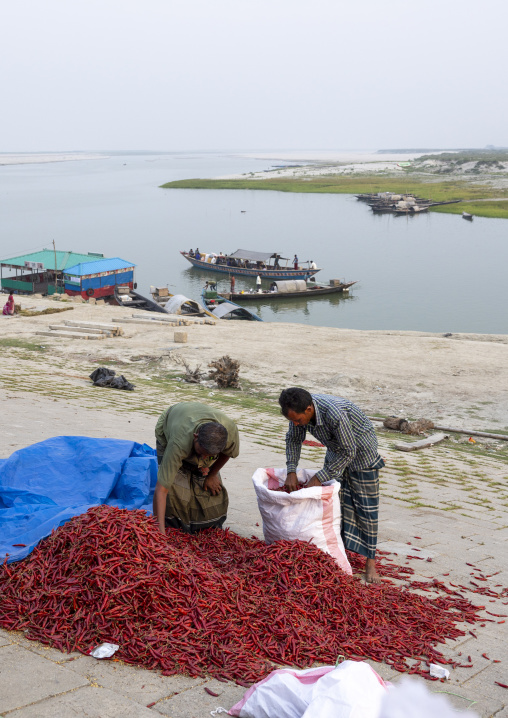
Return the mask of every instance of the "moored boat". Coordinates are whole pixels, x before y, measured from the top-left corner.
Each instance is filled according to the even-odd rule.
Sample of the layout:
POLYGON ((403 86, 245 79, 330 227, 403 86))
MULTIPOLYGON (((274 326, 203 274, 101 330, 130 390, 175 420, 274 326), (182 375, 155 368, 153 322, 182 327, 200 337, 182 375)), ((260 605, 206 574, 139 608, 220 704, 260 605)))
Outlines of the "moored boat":
POLYGON ((331 280, 334 284, 326 285, 322 285, 311 282, 308 283, 303 280, 291 281, 274 281, 270 290, 257 291, 252 292, 222 293, 220 296, 227 300, 237 302, 275 301, 293 298, 304 298, 306 299, 347 292, 357 281, 345 282, 338 280, 331 280))
POLYGON ((167 313, 166 309, 161 305, 152 300, 141 295, 129 287, 129 285, 116 285, 114 289, 114 298, 117 304, 124 307, 162 313, 167 313))
POLYGON ((216 288, 216 283, 207 283, 202 291, 202 301, 214 318, 235 320, 264 321, 250 310, 235 303, 218 294, 216 288))
POLYGON ((198 253, 199 258, 196 258, 196 253, 181 251, 182 256, 194 267, 208 271, 218 272, 229 275, 255 277, 259 275, 266 279, 308 279, 321 270, 310 260, 302 263, 309 266, 300 266, 296 269, 287 264, 292 261, 276 253, 257 252, 239 249, 232 254, 226 255, 211 253, 198 253), (280 266, 281 261, 286 263, 285 267, 280 266))

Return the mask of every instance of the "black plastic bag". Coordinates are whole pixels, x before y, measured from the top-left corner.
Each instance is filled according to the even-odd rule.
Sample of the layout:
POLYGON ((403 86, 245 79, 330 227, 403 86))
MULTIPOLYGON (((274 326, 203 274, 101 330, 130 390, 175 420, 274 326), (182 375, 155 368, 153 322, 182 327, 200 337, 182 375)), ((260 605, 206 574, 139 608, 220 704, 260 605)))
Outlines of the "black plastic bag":
POLYGON ((115 371, 104 367, 99 367, 91 373, 90 378, 95 386, 104 387, 133 391, 135 386, 127 380, 121 375, 117 377, 115 371))

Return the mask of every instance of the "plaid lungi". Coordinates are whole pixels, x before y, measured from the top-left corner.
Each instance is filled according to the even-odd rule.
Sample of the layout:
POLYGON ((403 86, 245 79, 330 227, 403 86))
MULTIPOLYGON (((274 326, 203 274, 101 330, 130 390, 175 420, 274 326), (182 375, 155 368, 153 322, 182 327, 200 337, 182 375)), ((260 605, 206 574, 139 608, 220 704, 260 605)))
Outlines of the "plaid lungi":
MULTIPOLYGON (((197 467, 184 461, 168 493, 166 503, 166 526, 180 529, 188 533, 195 533, 208 528, 221 528, 227 517, 228 501, 228 494, 221 481, 222 490, 219 494, 214 496, 203 487, 205 479, 197 467)), ((164 451, 163 447, 157 441, 156 445, 158 466, 162 461, 164 451)))
POLYGON ((382 458, 378 457, 377 461, 370 467, 363 470, 356 470, 346 469, 341 479, 340 495, 342 518, 342 538, 346 549, 369 558, 375 558, 378 528, 379 494, 379 470, 385 465, 382 458))

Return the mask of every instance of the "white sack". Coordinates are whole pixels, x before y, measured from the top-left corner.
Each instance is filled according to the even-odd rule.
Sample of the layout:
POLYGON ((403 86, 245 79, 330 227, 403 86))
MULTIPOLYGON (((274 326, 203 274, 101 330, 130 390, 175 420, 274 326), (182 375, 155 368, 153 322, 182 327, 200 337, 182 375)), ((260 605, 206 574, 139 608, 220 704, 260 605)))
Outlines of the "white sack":
POLYGON ((273 672, 266 678, 253 686, 246 692, 241 701, 231 708, 228 714, 242 718, 321 718, 378 718, 381 703, 386 692, 386 687, 383 681, 366 662, 345 661, 336 668, 329 666, 304 670, 281 669, 273 672))
MULTIPOLYGON (((345 573, 352 574, 352 570, 346 556, 340 532, 341 517, 339 493, 340 483, 334 480, 326 482, 319 487, 303 488, 290 494, 271 490, 284 485, 287 474, 286 469, 261 468, 256 470, 252 478, 263 523, 263 530, 265 541, 270 544, 278 540, 300 540, 310 542, 333 557, 339 566, 345 573)), ((299 484, 304 485, 316 474, 318 470, 298 469, 297 476, 299 484)))

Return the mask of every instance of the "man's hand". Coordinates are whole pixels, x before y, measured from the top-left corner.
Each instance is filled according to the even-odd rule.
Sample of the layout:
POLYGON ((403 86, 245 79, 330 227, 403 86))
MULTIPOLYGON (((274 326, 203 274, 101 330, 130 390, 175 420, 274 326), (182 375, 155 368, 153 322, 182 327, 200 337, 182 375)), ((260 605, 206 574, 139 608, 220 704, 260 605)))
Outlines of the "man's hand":
POLYGON ((222 487, 219 478, 217 474, 208 474, 208 475, 203 484, 203 488, 213 495, 218 495, 222 491, 222 487))
POLYGON ((322 486, 321 485, 320 481, 315 477, 312 477, 307 483, 304 488, 318 487, 322 486))
POLYGON ((285 483, 285 487, 291 492, 299 490, 300 486, 298 482, 297 476, 296 472, 289 472, 287 476, 285 483))

